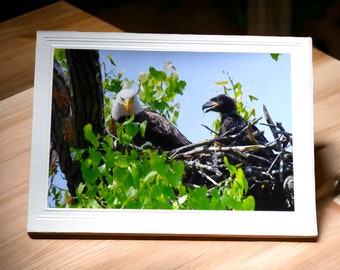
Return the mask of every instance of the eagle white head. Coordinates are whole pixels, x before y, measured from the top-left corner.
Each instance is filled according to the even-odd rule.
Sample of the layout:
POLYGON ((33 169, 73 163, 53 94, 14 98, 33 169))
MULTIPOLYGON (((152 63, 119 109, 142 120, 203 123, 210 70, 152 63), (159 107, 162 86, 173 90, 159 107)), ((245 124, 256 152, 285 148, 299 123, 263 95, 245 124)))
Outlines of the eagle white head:
POLYGON ((133 114, 136 115, 140 113, 143 109, 141 104, 136 93, 133 90, 129 89, 122 89, 116 96, 116 97, 112 104, 113 105, 111 111, 112 118, 117 122, 120 118, 129 116, 133 114))

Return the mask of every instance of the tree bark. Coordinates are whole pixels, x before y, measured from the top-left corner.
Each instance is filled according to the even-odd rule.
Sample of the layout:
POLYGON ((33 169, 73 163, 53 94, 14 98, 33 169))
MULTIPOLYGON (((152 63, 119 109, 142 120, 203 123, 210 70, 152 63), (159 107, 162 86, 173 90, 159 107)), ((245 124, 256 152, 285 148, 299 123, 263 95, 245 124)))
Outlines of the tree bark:
POLYGON ((79 148, 84 148, 88 147, 88 142, 84 139, 83 127, 88 123, 92 124, 94 133, 99 134, 104 134, 104 109, 102 81, 100 69, 99 54, 97 50, 78 50, 68 49, 66 52, 66 58, 68 66, 69 78, 66 77, 64 72, 58 62, 54 60, 53 84, 52 107, 51 141, 54 148, 57 153, 61 170, 64 173, 69 191, 72 196, 76 196, 76 188, 83 180, 79 163, 73 160, 70 151, 70 147, 79 148))

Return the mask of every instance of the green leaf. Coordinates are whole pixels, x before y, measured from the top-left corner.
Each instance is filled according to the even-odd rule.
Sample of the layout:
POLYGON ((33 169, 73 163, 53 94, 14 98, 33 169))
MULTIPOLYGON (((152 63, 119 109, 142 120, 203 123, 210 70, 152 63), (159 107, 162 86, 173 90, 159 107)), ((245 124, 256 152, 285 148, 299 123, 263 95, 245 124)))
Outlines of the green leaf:
POLYGON ((76 193, 80 195, 81 194, 83 193, 85 186, 83 183, 80 183, 77 188, 77 189, 76 193))
POLYGON ((254 210, 255 208, 255 200, 253 196, 249 196, 245 198, 242 203, 243 207, 242 211, 243 210, 254 210))
POLYGON ((259 99, 255 96, 251 95, 249 95, 249 98, 251 102, 255 100, 256 101, 259 99))
POLYGON ((209 201, 207 197, 207 189, 205 186, 189 190, 190 196, 190 205, 193 209, 198 210, 206 210, 210 209, 209 201))
POLYGON ((278 61, 280 54, 278 53, 272 53, 270 54, 273 60, 278 61))
POLYGON ((127 200, 131 201, 129 200, 131 200, 137 195, 138 191, 138 190, 133 187, 130 187, 126 192, 125 194, 127 198, 127 200))
POLYGON ((85 166, 83 165, 84 163, 81 164, 82 175, 84 180, 86 184, 90 184, 95 182, 98 178, 100 174, 100 172, 98 168, 87 168, 86 164, 85 166))
POLYGON ((124 182, 129 176, 129 174, 127 168, 124 168, 116 166, 116 167, 113 168, 113 175, 115 180, 119 183, 124 182))
POLYGON ((104 86, 105 90, 115 93, 118 93, 122 88, 122 81, 119 79, 112 79, 109 81, 105 81, 105 85, 104 86))
POLYGON ((154 67, 150 67, 149 70, 151 76, 155 78, 155 79, 159 81, 163 81, 165 80, 167 76, 165 72, 156 70, 154 67))
POLYGON ((155 92, 154 97, 153 95, 154 100, 158 100, 156 101, 162 100, 162 99, 164 95, 163 91, 161 90, 163 89, 157 89, 159 90, 155 92))
POLYGON ((128 125, 134 121, 134 119, 135 115, 133 113, 129 118, 128 120, 127 118, 127 120, 123 122, 122 126, 124 126, 128 125))
POLYGON ((132 122, 126 125, 125 126, 125 130, 126 134, 130 136, 132 139, 139 131, 139 124, 136 122, 132 122))
POLYGON ((97 137, 93 132, 92 125, 90 124, 86 124, 84 127, 84 133, 85 139, 91 143, 94 147, 98 147, 99 145, 99 141, 97 137))
POLYGON ((211 197, 210 201, 210 205, 211 209, 218 210, 224 210, 227 208, 224 205, 222 200, 221 199, 219 192, 217 188, 215 188, 210 191, 210 197, 211 197))
POLYGON ((115 62, 113 60, 111 55, 108 55, 107 58, 108 59, 112 66, 116 66, 115 62))
POLYGON ((158 173, 156 170, 154 170, 150 172, 144 177, 144 181, 146 182, 155 177, 158 173))
POLYGON ((104 136, 104 140, 103 140, 107 145, 109 148, 109 149, 113 149, 114 145, 114 142, 112 137, 110 136, 104 136))
POLYGON ((218 81, 214 83, 219 86, 221 86, 226 85, 230 82, 228 81, 218 81))
POLYGON ((255 113, 255 109, 253 108, 249 110, 249 116, 254 116, 254 118, 256 114, 255 113))
POLYGON ((182 175, 183 177, 185 167, 183 162, 180 161, 174 162, 171 164, 173 169, 168 171, 169 173, 166 178, 170 184, 172 186, 176 188, 178 188, 178 187, 182 180, 182 175))
POLYGON ((130 163, 126 156, 123 155, 117 160, 116 165, 117 166, 120 168, 128 168, 130 165, 130 163))
POLYGON ((168 186, 164 186, 163 191, 163 193, 165 197, 171 199, 169 198, 175 199, 176 197, 176 193, 175 195, 174 189, 168 186))
POLYGON ((84 149, 79 149, 72 147, 70 147, 70 152, 72 153, 74 160, 78 161, 82 159, 83 155, 86 150, 84 149))
POLYGON ((92 165, 93 167, 97 167, 99 164, 102 158, 102 157, 101 153, 97 151, 93 148, 89 148, 89 155, 92 160, 92 165))
POLYGON ((221 200, 221 202, 225 205, 227 209, 234 209, 234 207, 237 203, 236 199, 235 199, 230 195, 228 190, 226 189, 224 189, 222 193, 221 200))
POLYGON ((140 128, 139 126, 141 136, 144 137, 145 137, 145 133, 147 125, 147 121, 142 121, 144 122, 140 123, 140 128))
POLYGON ((184 80, 180 80, 177 85, 177 90, 178 88, 177 92, 180 94, 183 94, 184 92, 184 90, 187 84, 184 80))
POLYGON ((240 168, 238 168, 236 173, 236 177, 237 181, 240 185, 241 187, 244 191, 244 193, 247 193, 248 189, 248 182, 242 169, 240 168))
POLYGON ((230 163, 229 162, 227 157, 225 155, 224 160, 224 162, 226 167, 228 170, 232 175, 236 173, 237 169, 236 166, 235 166, 230 163))
POLYGON ((134 118, 134 115, 130 115, 132 116, 123 123, 122 124, 116 123, 117 132, 117 136, 120 143, 124 145, 127 145, 131 143, 134 136, 136 136, 139 131, 139 123, 135 122, 133 122, 134 118))
POLYGON ((104 161, 106 165, 106 168, 113 168, 115 164, 117 158, 119 158, 120 152, 118 151, 113 152, 109 150, 107 151, 106 152, 104 156, 104 161))
POLYGON ((56 59, 56 60, 60 61, 64 61, 66 58, 66 53, 65 49, 55 49, 54 52, 54 56, 56 59))

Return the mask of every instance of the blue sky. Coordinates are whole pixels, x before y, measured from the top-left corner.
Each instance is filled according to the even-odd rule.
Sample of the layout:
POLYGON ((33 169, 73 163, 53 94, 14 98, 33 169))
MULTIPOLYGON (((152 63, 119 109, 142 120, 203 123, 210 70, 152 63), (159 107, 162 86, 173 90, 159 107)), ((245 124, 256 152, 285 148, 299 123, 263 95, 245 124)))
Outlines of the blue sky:
MULTIPOLYGON (((254 95, 260 100, 246 103, 250 107, 255 108, 257 118, 263 117, 262 105, 264 104, 275 122, 282 122, 287 131, 291 131, 291 87, 290 54, 282 54, 278 61, 274 61, 268 53, 222 53, 200 52, 176 52, 134 51, 101 51, 100 61, 106 61, 107 55, 111 55, 117 66, 116 72, 123 70, 125 77, 136 82, 140 72, 147 72, 150 66, 163 70, 164 64, 169 61, 175 66, 181 80, 186 81, 187 85, 183 95, 177 97, 176 101, 180 103, 180 114, 177 125, 180 130, 193 142, 198 142, 212 137, 210 132, 201 125, 203 124, 211 127, 212 122, 218 117, 217 113, 211 112, 204 114, 201 109, 203 104, 212 97, 223 92, 222 88, 215 85, 216 81, 225 81, 228 73, 234 83, 241 82, 244 95, 254 95)), ((271 140, 271 132, 264 126, 259 126, 260 129, 265 131, 265 135, 271 140)), ((137 90, 137 83, 132 89, 137 90)))

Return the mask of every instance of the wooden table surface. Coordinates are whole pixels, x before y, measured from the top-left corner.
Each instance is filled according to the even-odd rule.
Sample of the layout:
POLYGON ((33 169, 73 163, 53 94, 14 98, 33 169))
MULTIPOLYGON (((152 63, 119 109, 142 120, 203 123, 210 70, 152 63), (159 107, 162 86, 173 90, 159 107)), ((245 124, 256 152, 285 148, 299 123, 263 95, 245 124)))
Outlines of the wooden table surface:
POLYGON ((62 30, 94 32, 107 32, 120 31, 118 28, 103 21, 65 2, 61 1, 53 4, 4 22, 0 23, 0 100, 33 86, 35 55, 35 39, 37 30, 62 30))
POLYGON ((313 51, 315 99, 314 106, 315 114, 316 175, 318 199, 317 204, 319 236, 316 242, 246 240, 199 239, 119 239, 115 238, 107 239, 31 239, 26 232, 30 153, 33 95, 33 85, 35 42, 35 30, 119 31, 120 30, 99 20, 64 2, 59 2, 48 7, 27 14, 0 24, 0 98, 0 171, 1 177, 0 188, 0 269, 159 269, 336 269, 340 269, 340 202, 338 186, 334 191, 335 180, 340 178, 340 97, 340 62, 317 50, 313 51))

